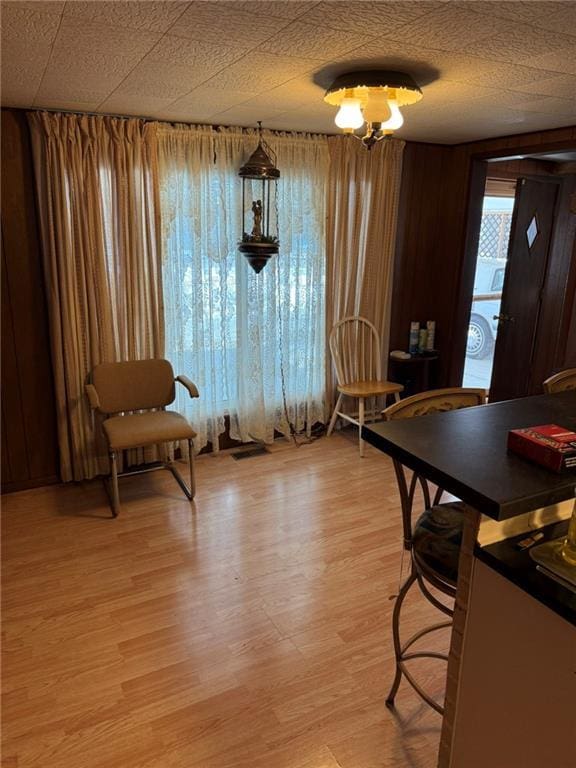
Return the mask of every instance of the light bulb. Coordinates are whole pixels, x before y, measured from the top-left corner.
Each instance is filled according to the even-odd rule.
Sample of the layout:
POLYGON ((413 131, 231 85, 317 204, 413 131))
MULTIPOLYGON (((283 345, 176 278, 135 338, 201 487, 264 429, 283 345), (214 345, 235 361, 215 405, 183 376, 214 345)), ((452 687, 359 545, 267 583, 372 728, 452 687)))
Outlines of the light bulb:
POLYGON ((369 123, 383 123, 391 118, 391 112, 387 96, 387 90, 371 90, 369 94, 368 101, 364 111, 365 120, 369 123))
POLYGON ((396 100, 390 100, 388 103, 390 110, 391 116, 386 122, 381 124, 381 130, 389 130, 391 131, 399 129, 403 124, 404 120, 399 108, 398 104, 396 100))
POLYGON ((364 120, 359 101, 351 98, 344 98, 336 115, 335 120, 336 125, 342 129, 351 129, 353 130, 359 128, 363 125, 364 120))

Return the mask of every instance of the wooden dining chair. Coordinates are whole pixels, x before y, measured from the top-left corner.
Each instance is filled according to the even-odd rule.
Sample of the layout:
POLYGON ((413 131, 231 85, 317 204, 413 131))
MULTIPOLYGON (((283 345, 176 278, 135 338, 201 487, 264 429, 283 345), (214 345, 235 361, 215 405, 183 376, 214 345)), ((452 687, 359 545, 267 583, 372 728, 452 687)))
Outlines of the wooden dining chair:
POLYGON ((558 373, 550 377, 543 382, 543 388, 546 395, 569 390, 576 390, 576 368, 571 368, 558 373))
POLYGON ((351 316, 339 321, 332 329, 329 340, 330 350, 336 371, 338 398, 330 420, 327 435, 330 436, 339 417, 359 427, 359 448, 360 456, 364 456, 364 443, 361 434, 366 417, 365 399, 372 399, 372 409, 369 415, 374 418, 376 414, 376 399, 380 397, 386 398, 392 394, 397 402, 404 387, 399 384, 382 379, 381 344, 379 335, 374 325, 362 316, 351 316), (342 403, 344 396, 358 400, 358 418, 341 410, 342 403))
POLYGON ((197 436, 187 419, 177 412, 164 410, 175 398, 175 382, 182 384, 192 398, 200 397, 196 385, 185 376, 174 377, 172 366, 166 359, 145 360, 99 364, 91 373, 91 381, 85 388, 91 408, 104 415, 102 426, 108 449, 110 464, 110 476, 105 484, 114 517, 118 516, 120 508, 118 482, 118 477, 167 468, 172 474, 189 500, 193 500, 195 494, 193 438, 197 436), (171 461, 158 462, 140 469, 118 473, 118 454, 124 450, 158 444, 163 450, 165 442, 188 441, 190 480, 189 487, 171 461))
MULTIPOLYGON (((447 655, 433 651, 410 650, 415 642, 431 632, 450 626, 452 619, 426 627, 402 644, 400 636, 400 614, 403 603, 412 585, 416 582, 425 598, 444 614, 452 617, 453 611, 431 592, 431 587, 450 598, 455 598, 458 575, 458 567, 464 520, 464 504, 458 501, 441 503, 443 489, 439 488, 433 493, 424 477, 415 472, 409 473, 399 460, 393 459, 401 503, 404 549, 410 553, 410 573, 401 587, 394 606, 392 624, 396 669, 395 677, 386 701, 387 706, 392 707, 403 675, 423 700, 439 713, 443 714, 443 706, 434 700, 415 679, 405 662, 421 657, 447 660, 447 655), (422 493, 424 508, 414 524, 413 509, 418 488, 422 493)), ((416 394, 388 407, 382 414, 387 421, 425 416, 432 413, 448 411, 485 404, 487 393, 485 389, 467 388, 447 388, 416 394)))

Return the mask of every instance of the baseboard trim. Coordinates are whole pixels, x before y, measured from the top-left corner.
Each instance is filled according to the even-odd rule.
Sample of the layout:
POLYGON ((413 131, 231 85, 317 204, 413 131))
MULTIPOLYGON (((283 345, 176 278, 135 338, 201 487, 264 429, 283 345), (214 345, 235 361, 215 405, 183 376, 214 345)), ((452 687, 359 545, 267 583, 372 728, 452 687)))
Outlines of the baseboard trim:
POLYGON ((35 488, 57 484, 61 482, 60 477, 54 475, 36 478, 30 478, 19 481, 9 481, 1 483, 0 492, 3 495, 15 492, 33 489, 35 488))

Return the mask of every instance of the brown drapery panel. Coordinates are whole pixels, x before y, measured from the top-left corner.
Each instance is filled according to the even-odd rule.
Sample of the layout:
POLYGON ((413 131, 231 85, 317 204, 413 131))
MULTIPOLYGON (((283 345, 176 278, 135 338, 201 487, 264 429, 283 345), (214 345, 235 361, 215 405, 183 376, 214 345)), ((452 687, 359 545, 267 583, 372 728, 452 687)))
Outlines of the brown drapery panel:
MULTIPOLYGON (((328 137, 330 161, 328 188, 327 216, 326 329, 328 337, 334 324, 345 316, 362 315, 376 326, 382 341, 383 376, 386 376, 393 267, 404 142, 393 139, 382 140, 369 151, 358 141, 351 137, 328 137)), ((329 407, 335 384, 333 366, 327 360, 327 403, 329 407)))
POLYGON ((93 421, 83 390, 90 369, 100 362, 163 357, 164 345, 158 190, 154 125, 141 120, 81 115, 33 112, 28 114, 32 138, 51 332, 52 358, 55 378, 61 473, 63 481, 85 479, 107 471, 107 459, 95 447, 93 421))

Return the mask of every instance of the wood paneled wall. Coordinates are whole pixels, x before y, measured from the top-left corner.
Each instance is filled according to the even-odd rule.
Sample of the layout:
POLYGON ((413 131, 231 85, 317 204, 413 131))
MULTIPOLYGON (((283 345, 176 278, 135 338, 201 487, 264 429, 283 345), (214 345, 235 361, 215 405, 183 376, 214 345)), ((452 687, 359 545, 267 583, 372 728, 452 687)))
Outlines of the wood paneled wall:
MULTIPOLYGON (((493 157, 576 148, 576 127, 560 129, 452 146, 407 143, 404 158, 391 319, 391 348, 407 349, 410 320, 437 320, 437 346, 440 352, 439 385, 459 385, 461 380, 466 342, 467 320, 470 309, 474 272, 465 261, 467 221, 480 215, 480 210, 469 210, 470 189, 479 182, 475 171, 480 161, 493 157)), ((561 324, 554 332, 575 331, 568 318, 572 318, 574 295, 566 291, 561 324)), ((566 354, 558 354, 553 367, 560 368, 567 366, 566 354)), ((576 346, 570 336, 565 348, 571 350, 576 346)), ((511 173, 520 169, 509 167, 511 173)))
POLYGON ((52 483, 59 481, 53 381, 50 358, 46 305, 34 194, 34 185, 28 129, 24 112, 16 110, 2 110, 1 120, 2 178, 1 186, 2 200, 1 218, 2 240, 2 317, 1 336, 2 358, 1 374, 2 442, 2 492, 52 483))
MULTIPOLYGON (((435 288, 434 269, 439 260, 437 252, 438 240, 445 222, 443 197, 444 183, 449 171, 451 148, 446 146, 407 142, 404 151, 402 181, 400 197, 391 319, 390 349, 408 349, 410 321, 439 320, 438 294, 435 288)), ((445 329, 445 324, 439 322, 437 345, 442 343, 441 336, 445 329)))

